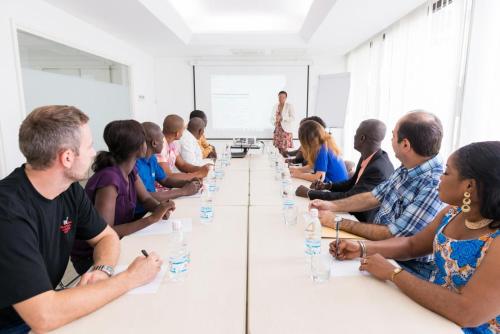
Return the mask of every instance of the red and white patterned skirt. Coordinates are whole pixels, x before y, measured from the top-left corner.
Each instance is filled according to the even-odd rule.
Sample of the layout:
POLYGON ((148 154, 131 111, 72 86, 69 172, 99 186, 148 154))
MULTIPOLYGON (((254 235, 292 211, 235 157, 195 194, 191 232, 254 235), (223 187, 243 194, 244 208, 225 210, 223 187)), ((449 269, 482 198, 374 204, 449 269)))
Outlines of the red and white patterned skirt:
POLYGON ((279 149, 281 150, 285 150, 293 147, 293 140, 292 133, 285 132, 280 123, 275 128, 273 138, 273 145, 279 149))

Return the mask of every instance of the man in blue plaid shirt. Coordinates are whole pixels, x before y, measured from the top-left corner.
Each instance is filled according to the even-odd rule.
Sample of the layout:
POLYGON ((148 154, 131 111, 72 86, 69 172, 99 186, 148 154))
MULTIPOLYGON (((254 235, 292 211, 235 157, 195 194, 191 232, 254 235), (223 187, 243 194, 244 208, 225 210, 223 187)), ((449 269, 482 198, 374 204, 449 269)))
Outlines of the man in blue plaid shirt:
MULTIPOLYGON (((410 236, 416 234, 429 224, 443 207, 438 195, 437 186, 444 167, 438 156, 443 133, 441 122, 436 116, 424 111, 413 111, 401 118, 393 131, 392 145, 397 158, 401 161, 402 165, 394 172, 388 180, 376 187, 373 191, 360 194, 344 199, 330 202, 318 200, 311 201, 311 206, 320 209, 320 218, 323 225, 334 228, 338 223, 340 229, 360 236, 370 240, 381 240, 401 236, 410 236), (336 218, 333 212, 355 212, 364 211, 378 207, 378 212, 373 222, 356 222, 351 220, 336 218)), ((431 255, 424 258, 399 262, 406 270, 425 278, 429 278, 434 266, 431 255)))

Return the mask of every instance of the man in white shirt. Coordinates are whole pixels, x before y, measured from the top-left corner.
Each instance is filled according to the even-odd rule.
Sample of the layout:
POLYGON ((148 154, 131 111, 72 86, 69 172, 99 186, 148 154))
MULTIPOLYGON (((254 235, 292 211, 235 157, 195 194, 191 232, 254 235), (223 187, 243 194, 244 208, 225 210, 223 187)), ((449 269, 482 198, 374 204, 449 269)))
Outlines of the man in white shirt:
POLYGON ((181 138, 179 140, 179 152, 183 160, 188 163, 195 166, 203 166, 202 153, 200 147, 198 143, 199 138, 204 134, 205 122, 201 118, 195 117, 188 122, 187 131, 184 131, 181 138))

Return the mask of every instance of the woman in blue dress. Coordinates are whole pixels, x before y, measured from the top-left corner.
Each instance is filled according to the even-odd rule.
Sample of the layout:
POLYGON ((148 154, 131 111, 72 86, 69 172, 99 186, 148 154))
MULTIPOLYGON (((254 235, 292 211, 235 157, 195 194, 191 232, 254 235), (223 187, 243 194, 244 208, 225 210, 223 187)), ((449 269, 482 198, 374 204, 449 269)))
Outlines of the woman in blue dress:
MULTIPOLYGON (((465 333, 500 333, 500 236, 500 165, 500 141, 472 143, 461 148, 450 156, 439 186, 439 195, 442 201, 450 205, 441 211, 431 224, 420 233, 411 237, 395 238, 382 241, 340 241, 338 249, 338 259, 351 259, 361 256, 360 270, 368 271, 374 276, 382 280, 392 280, 400 290, 421 305, 443 316, 459 325, 465 333), (436 267, 430 281, 422 280, 399 268, 394 267, 386 258, 402 260, 420 257, 432 253, 434 254, 436 267)), ((331 255, 336 254, 335 241, 330 246, 331 255)))

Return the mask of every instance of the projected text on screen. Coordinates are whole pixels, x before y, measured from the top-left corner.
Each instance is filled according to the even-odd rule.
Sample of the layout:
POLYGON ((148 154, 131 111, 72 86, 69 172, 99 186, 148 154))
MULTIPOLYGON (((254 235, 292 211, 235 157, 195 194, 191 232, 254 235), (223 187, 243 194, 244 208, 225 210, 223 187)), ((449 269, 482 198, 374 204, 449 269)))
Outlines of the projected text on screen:
POLYGON ((239 129, 247 131, 267 129, 272 128, 270 120, 272 108, 277 102, 277 93, 286 86, 286 76, 282 75, 211 75, 211 106, 214 129, 239 129))

